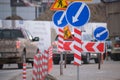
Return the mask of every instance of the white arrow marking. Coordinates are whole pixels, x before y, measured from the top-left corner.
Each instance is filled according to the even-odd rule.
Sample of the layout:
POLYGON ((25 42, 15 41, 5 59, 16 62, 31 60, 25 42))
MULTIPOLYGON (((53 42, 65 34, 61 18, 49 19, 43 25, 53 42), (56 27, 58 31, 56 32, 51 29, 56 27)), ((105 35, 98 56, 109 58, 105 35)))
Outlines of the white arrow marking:
POLYGON ((89 43, 86 41, 84 41, 82 45, 83 52, 88 52, 88 50, 84 47, 89 43))
POLYGON ((99 37, 108 31, 107 30, 106 28, 105 30, 99 33, 97 33, 96 37, 99 37))
POLYGON ((61 24, 63 19, 65 16, 66 12, 64 11, 60 19, 59 21, 58 19, 58 25, 60 25, 61 24))
POLYGON ((70 46, 71 50, 74 51, 74 41, 73 41, 70 46))
POLYGON ((78 21, 78 18, 85 6, 85 3, 82 3, 82 4, 77 12, 75 16, 72 17, 73 23, 74 23, 78 21))
POLYGON ((98 48, 96 47, 101 43, 97 42, 96 42, 93 47, 93 48, 97 54, 98 53, 100 52, 98 48))

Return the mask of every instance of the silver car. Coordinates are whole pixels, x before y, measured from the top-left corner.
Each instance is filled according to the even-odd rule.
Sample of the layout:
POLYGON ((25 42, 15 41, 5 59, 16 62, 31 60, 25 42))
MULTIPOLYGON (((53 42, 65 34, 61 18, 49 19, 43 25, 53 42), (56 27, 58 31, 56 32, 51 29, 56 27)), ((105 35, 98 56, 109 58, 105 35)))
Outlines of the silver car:
MULTIPOLYGON (((84 52, 82 52, 82 59, 84 64, 89 64, 90 62, 90 60, 94 59, 95 63, 98 63, 99 61, 98 57, 98 53, 84 52)), ((82 37, 82 41, 91 41, 95 42, 96 40, 93 39, 92 35, 88 34, 85 33, 85 35, 83 32, 82 37)))

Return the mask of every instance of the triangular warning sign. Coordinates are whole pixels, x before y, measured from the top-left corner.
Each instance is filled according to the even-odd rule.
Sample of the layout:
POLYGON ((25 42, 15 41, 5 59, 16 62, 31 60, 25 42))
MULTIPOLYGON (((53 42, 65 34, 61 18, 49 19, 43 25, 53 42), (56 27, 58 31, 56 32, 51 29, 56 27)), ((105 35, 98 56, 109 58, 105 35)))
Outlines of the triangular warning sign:
POLYGON ((65 0, 55 0, 55 1, 52 5, 50 9, 53 10, 66 10, 66 9, 68 5, 67 1, 65 0))
POLYGON ((64 40, 71 40, 72 39, 72 35, 70 30, 69 27, 70 26, 66 26, 65 28, 64 26, 64 40))

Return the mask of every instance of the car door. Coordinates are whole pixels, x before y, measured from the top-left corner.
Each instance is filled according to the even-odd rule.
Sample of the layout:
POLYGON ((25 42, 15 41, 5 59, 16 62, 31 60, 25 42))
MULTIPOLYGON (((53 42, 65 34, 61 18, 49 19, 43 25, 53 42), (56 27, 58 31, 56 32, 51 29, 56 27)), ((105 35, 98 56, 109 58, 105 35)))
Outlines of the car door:
POLYGON ((33 57, 36 53, 37 51, 37 47, 34 41, 33 42, 33 38, 29 31, 26 31, 27 37, 28 39, 26 43, 27 43, 27 53, 26 57, 33 58, 33 57))

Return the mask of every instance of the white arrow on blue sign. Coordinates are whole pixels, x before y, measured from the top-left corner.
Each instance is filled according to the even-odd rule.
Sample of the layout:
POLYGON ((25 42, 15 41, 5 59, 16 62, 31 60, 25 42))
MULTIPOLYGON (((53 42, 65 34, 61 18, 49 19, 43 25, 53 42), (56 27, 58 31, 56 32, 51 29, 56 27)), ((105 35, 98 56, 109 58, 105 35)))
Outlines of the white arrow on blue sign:
POLYGON ((96 40, 103 41, 107 39, 109 34, 108 29, 104 27, 100 26, 101 27, 96 28, 94 32, 94 36, 96 40))
POLYGON ((66 12, 64 11, 59 11, 55 12, 52 19, 53 19, 54 24, 58 27, 63 27, 67 25, 68 24, 65 16, 66 12))
POLYGON ((75 27, 81 27, 82 26, 88 22, 90 18, 90 12, 89 8, 86 3, 80 2, 74 2, 70 4, 67 9, 66 14, 66 18, 67 20, 70 24, 71 25, 75 27))

